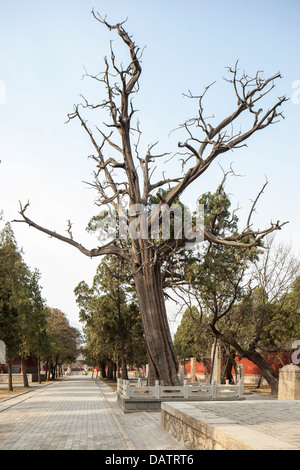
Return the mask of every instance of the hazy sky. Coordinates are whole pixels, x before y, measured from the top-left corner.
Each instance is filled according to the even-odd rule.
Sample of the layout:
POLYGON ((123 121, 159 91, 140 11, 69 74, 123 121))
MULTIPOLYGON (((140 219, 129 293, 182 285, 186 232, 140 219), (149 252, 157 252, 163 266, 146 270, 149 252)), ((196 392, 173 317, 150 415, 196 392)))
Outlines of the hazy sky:
MULTIPOLYGON (((228 1, 177 0, 149 1, 94 0, 10 1, 0 0, 0 160, 0 207, 4 212, 5 221, 18 217, 19 200, 25 203, 29 200, 28 216, 40 224, 65 234, 68 218, 72 220, 74 238, 91 249, 96 242, 84 232, 88 221, 98 211, 94 203, 96 194, 82 181, 91 181, 92 162, 86 158, 92 151, 89 141, 77 122, 66 123, 67 115, 80 100, 80 94, 102 101, 106 92, 101 86, 97 88, 86 79, 82 80, 84 68, 93 75, 104 70, 103 59, 109 52, 109 41, 113 40, 115 53, 125 62, 124 49, 115 35, 93 19, 91 12, 93 7, 113 23, 127 19, 126 28, 140 47, 144 47, 140 93, 135 102, 142 132, 144 146, 159 141, 160 152, 176 152, 178 135, 169 132, 196 113, 196 105, 182 95, 189 90, 196 95, 202 93, 205 86, 217 80, 205 101, 207 116, 214 114, 216 120, 221 120, 236 104, 229 85, 223 79, 227 66, 233 66, 238 58, 241 69, 253 76, 258 69, 264 71, 265 78, 280 71, 283 77, 268 100, 275 101, 278 96, 285 95, 291 99, 283 105, 284 120, 256 134, 248 142, 248 147, 232 152, 214 163, 202 179, 197 182, 185 196, 191 205, 203 191, 214 191, 222 176, 218 162, 227 170, 232 162, 235 171, 244 177, 229 179, 227 189, 232 195, 233 203, 241 205, 240 218, 244 216, 267 177, 269 184, 258 206, 254 223, 261 228, 276 220, 291 222, 279 234, 280 239, 293 244, 296 255, 300 249, 299 197, 298 193, 300 166, 299 151, 300 105, 299 26, 300 4, 298 0, 228 1)), ((22 224, 14 224, 13 228, 19 245, 24 251, 24 258, 29 266, 40 270, 43 293, 49 306, 59 308, 66 313, 72 324, 78 324, 78 313, 73 290, 81 280, 91 282, 100 259, 90 259, 68 246, 22 224)), ((161 169, 171 174, 181 166, 172 159, 171 164, 162 164, 161 169)))

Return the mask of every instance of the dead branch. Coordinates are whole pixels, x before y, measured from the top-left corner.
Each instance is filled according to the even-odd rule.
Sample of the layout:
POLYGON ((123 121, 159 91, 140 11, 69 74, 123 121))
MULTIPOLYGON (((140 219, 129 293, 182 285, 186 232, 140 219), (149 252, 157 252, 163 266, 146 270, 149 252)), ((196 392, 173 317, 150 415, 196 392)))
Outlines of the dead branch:
MULTIPOLYGON (((110 46, 110 61, 105 57, 105 71, 101 74, 93 75, 86 72, 86 76, 104 85, 107 93, 106 99, 99 104, 92 104, 82 95, 83 103, 75 106, 73 112, 67 116, 69 121, 77 119, 87 135, 96 153, 90 157, 97 163, 93 183, 88 183, 98 191, 97 206, 111 204, 116 208, 124 194, 128 196, 130 205, 137 204, 148 204, 150 195, 157 189, 174 184, 173 188, 162 198, 157 192, 161 204, 148 216, 148 229, 150 234, 151 226, 160 216, 161 205, 165 204, 171 207, 173 202, 197 179, 206 171, 217 157, 225 153, 245 146, 248 139, 255 133, 273 124, 283 117, 280 108, 287 98, 279 96, 272 107, 265 110, 259 106, 267 94, 274 90, 275 82, 282 76, 278 73, 264 80, 261 72, 257 72, 253 78, 244 73, 240 74, 237 62, 233 68, 227 67, 230 77, 225 80, 233 87, 237 100, 236 107, 220 122, 213 126, 213 116, 205 116, 204 102, 213 84, 207 86, 202 94, 197 96, 189 92, 188 98, 198 100, 198 115, 188 120, 179 127, 187 132, 187 140, 178 143, 178 148, 185 149, 186 153, 181 153, 183 168, 187 168, 182 176, 161 179, 152 183, 152 178, 155 167, 150 166, 158 159, 169 154, 164 152, 153 155, 153 149, 157 143, 149 146, 145 156, 141 156, 138 147, 141 135, 138 123, 136 130, 130 125, 134 112, 131 96, 139 90, 139 79, 142 71, 140 62, 141 56, 140 50, 124 28, 124 22, 113 25, 93 10, 93 17, 111 31, 115 31, 127 47, 129 54, 129 61, 126 66, 118 65, 112 44, 110 46), (97 138, 83 115, 84 111, 92 111, 99 108, 109 112, 111 122, 104 124, 111 130, 106 134, 96 126, 97 138), (239 118, 250 113, 252 121, 245 130, 234 134, 233 127, 239 124, 239 118), (107 145, 116 152, 117 157, 105 154, 107 145), (133 131, 137 132, 137 144, 132 144, 131 139, 133 131), (143 183, 141 192, 138 170, 139 166, 142 173, 143 183), (134 161, 133 149, 139 165, 134 161)), ((282 228, 285 223, 271 223, 267 229, 254 231, 250 226, 251 218, 258 200, 266 185, 265 184, 253 204, 248 217, 246 228, 239 234, 226 237, 222 240, 216 237, 205 227, 203 238, 209 242, 240 247, 249 247, 261 244, 262 239, 267 235, 282 228)), ((126 257, 120 248, 112 243, 94 250, 88 250, 73 240, 71 226, 67 227, 70 238, 64 237, 33 222, 25 213, 27 205, 19 211, 25 223, 52 236, 75 246, 81 251, 89 256, 98 256, 108 252, 126 257)), ((187 240, 171 240, 161 244, 157 252, 161 258, 183 247, 187 240)), ((132 240, 132 251, 137 255, 142 253, 145 247, 150 247, 142 240, 132 240)))
POLYGON ((108 254, 114 254, 119 256, 128 262, 131 258, 118 246, 115 243, 111 242, 105 245, 90 250, 86 248, 82 245, 74 240, 73 241, 73 236, 69 238, 59 234, 54 231, 50 230, 39 225, 34 222, 26 216, 25 212, 29 206, 29 202, 23 207, 20 202, 20 210, 19 212, 22 218, 21 220, 14 220, 11 222, 26 223, 30 227, 32 227, 52 237, 69 244, 77 248, 81 252, 85 255, 92 258, 93 257, 100 256, 108 254))
POLYGON ((251 218, 253 214, 254 210, 255 212, 255 207, 260 197, 263 193, 268 183, 268 181, 266 181, 262 188, 259 192, 251 207, 247 221, 247 229, 251 228, 250 227, 250 224, 251 218))

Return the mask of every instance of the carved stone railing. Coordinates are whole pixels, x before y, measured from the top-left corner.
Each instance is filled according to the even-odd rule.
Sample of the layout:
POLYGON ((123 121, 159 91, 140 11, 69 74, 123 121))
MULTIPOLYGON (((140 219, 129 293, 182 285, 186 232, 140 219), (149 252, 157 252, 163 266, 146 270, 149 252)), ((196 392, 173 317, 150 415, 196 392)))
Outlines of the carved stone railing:
MULTIPOLYGON (((18 373, 16 374, 12 374, 12 382, 17 384, 19 383, 23 383, 23 375, 22 373, 18 373)), ((9 374, 5 373, 0 373, 0 383, 5 384, 9 382, 9 374)), ((28 382, 36 382, 38 379, 37 374, 27 374, 28 382)))
POLYGON ((140 383, 134 384, 129 380, 118 379, 117 386, 118 393, 125 399, 161 399, 165 400, 169 398, 173 400, 177 398, 180 399, 194 400, 207 398, 210 399, 215 399, 220 398, 222 399, 240 397, 243 395, 243 381, 241 380, 235 385, 221 385, 214 381, 211 383, 188 384, 185 380, 183 386, 166 386, 160 385, 159 381, 156 381, 154 386, 147 386, 140 383))

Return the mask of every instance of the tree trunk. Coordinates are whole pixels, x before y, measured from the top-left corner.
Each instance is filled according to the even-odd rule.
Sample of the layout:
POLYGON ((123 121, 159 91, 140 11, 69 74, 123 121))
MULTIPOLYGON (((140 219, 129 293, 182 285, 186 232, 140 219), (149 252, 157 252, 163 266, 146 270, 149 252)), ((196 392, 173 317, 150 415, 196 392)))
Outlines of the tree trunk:
POLYGON ((53 380, 56 380, 57 376, 57 369, 58 363, 58 359, 56 356, 56 361, 54 366, 53 369, 53 380))
POLYGON ((230 335, 221 333, 216 329, 215 324, 211 324, 210 326, 213 334, 223 342, 233 347, 238 354, 242 357, 246 358, 253 362, 260 370, 263 377, 267 382, 271 388, 271 392, 274 396, 278 394, 278 390, 279 376, 277 373, 259 353, 255 350, 255 345, 248 349, 249 350, 244 350, 242 346, 230 335))
POLYGON ((233 383, 232 368, 232 363, 230 357, 225 357, 224 356, 225 362, 223 362, 223 369, 222 373, 221 382, 223 384, 225 384, 227 380, 228 380, 231 385, 233 383))
POLYGON ((222 366, 223 370, 222 381, 221 383, 225 384, 227 379, 228 381, 229 379, 229 383, 232 384, 234 383, 233 375, 232 373, 232 369, 233 367, 236 372, 235 356, 235 352, 233 353, 230 351, 226 351, 226 350, 223 345, 222 350, 222 366))
POLYGON ((159 263, 150 263, 144 262, 143 269, 138 269, 134 277, 135 285, 137 293, 147 348, 149 368, 148 381, 149 385, 154 385, 155 380, 161 381, 162 385, 180 385, 180 381, 177 375, 178 371, 178 364, 173 345, 169 328, 166 311, 159 263))
POLYGON ((45 373, 46 381, 47 381, 49 377, 48 376, 49 365, 49 361, 48 358, 46 362, 45 373))
POLYGON ((128 380, 127 365, 125 354, 122 350, 121 357, 121 378, 125 380, 128 380))
POLYGON ((119 333, 121 342, 120 347, 121 345, 121 378, 125 380, 128 380, 127 367, 126 357, 125 348, 125 343, 123 329, 123 323, 121 320, 119 323, 119 333))
POLYGON ((260 388, 263 377, 262 374, 261 374, 258 381, 257 386, 256 388, 259 389, 260 388))
POLYGON ((23 381, 24 387, 29 387, 28 379, 27 374, 25 359, 25 358, 22 354, 21 359, 21 364, 23 377, 23 381))
POLYGON ((13 391, 12 373, 12 371, 11 360, 7 360, 8 374, 8 389, 9 391, 13 391))
POLYGON ((41 370, 41 359, 39 355, 38 357, 38 383, 41 383, 41 372, 40 374, 41 370))
POLYGON ((51 361, 49 369, 49 380, 55 380, 55 367, 52 360, 51 361), (51 378, 50 376, 51 373, 51 378))
POLYGON ((111 359, 110 361, 109 359, 108 364, 107 379, 109 380, 113 380, 113 363, 111 359))
POLYGON ((100 365, 101 373, 102 378, 106 378, 106 365, 105 361, 101 361, 100 365))
POLYGON ((255 350, 250 350, 243 356, 250 360, 256 365, 258 366, 261 371, 262 376, 267 382, 271 388, 272 395, 278 395, 278 389, 279 377, 277 373, 259 353, 255 350))

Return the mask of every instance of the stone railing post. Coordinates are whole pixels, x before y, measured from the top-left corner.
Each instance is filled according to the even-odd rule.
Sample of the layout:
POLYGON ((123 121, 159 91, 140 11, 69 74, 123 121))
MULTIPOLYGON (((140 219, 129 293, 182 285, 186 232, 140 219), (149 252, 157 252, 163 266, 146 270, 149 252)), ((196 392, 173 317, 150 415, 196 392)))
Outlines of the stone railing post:
POLYGON ((179 375, 182 386, 184 382, 185 372, 185 366, 180 366, 180 370, 179 375))
POLYGON ((211 380, 216 380, 218 384, 221 382, 222 364, 222 359, 221 348, 218 342, 215 342, 215 343, 212 348, 211 353, 212 368, 211 373, 211 380))
POLYGON ((124 390, 126 390, 125 394, 125 398, 130 398, 131 395, 130 390, 130 381, 128 380, 126 381, 125 379, 124 381, 126 385, 126 389, 124 390))
POLYGON ((279 383, 278 396, 278 400, 300 400, 300 368, 294 364, 290 364, 283 367, 279 370, 279 383))
POLYGON ((155 383, 155 396, 156 398, 160 398, 160 384, 158 380, 156 380, 155 383))
POLYGON ((212 398, 216 398, 217 396, 217 387, 218 385, 216 380, 213 380, 211 385, 212 397, 212 398))
POLYGON ((183 390, 184 398, 188 398, 189 396, 189 388, 188 381, 186 380, 184 380, 183 390))
POLYGON ((237 367, 237 384, 238 386, 239 384, 241 392, 240 390, 241 395, 243 394, 244 384, 244 366, 241 364, 240 363, 237 367))

